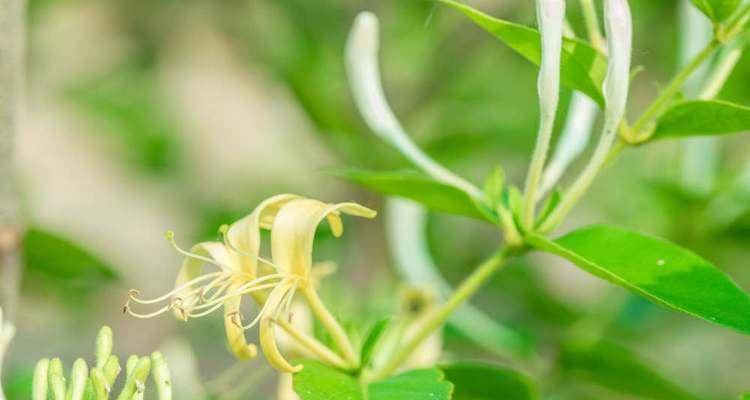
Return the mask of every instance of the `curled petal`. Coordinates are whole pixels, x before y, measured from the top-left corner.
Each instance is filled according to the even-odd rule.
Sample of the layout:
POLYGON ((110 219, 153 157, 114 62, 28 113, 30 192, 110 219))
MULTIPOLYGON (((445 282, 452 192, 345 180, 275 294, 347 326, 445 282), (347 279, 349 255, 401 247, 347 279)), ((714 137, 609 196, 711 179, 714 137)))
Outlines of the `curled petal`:
POLYGON ((259 253, 261 243, 260 232, 261 228, 270 228, 276 215, 281 207, 289 201, 299 198, 299 196, 291 194, 281 194, 267 199, 257 206, 251 214, 232 224, 227 231, 227 240, 229 245, 238 252, 232 256, 237 258, 238 262, 236 265, 244 272, 250 273, 253 278, 258 274, 257 261, 257 257, 259 253))
MULTIPOLYGON (((225 325, 225 331, 229 348, 235 357, 240 360, 247 360, 253 358, 257 355, 257 347, 253 344, 248 344, 245 334, 245 330, 242 326, 240 319, 240 308, 242 299, 239 295, 225 301, 224 313, 225 325)), ((237 283, 231 285, 229 291, 235 290, 241 285, 237 283)))
POLYGON ((266 358, 271 365, 280 372, 293 373, 299 372, 303 369, 303 365, 292 365, 283 357, 276 344, 273 327, 273 323, 271 318, 266 317, 261 320, 259 329, 260 343, 266 358))
POLYGON ((272 256, 274 263, 282 274, 296 275, 305 279, 309 278, 312 265, 312 259, 313 241, 317 227, 324 218, 334 219, 334 233, 341 233, 343 228, 340 223, 338 214, 342 213, 367 218, 375 218, 375 211, 355 203, 342 203, 333 205, 310 199, 300 199, 289 202, 282 207, 275 220, 271 233, 272 256))

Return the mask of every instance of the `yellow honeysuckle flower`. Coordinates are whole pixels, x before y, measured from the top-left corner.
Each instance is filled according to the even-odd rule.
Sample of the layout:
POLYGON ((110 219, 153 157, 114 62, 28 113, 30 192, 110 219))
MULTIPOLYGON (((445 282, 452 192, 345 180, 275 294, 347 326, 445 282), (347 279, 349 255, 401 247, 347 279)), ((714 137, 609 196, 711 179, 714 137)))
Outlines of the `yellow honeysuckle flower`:
POLYGON ((205 316, 223 306, 227 339, 231 350, 238 359, 253 358, 257 353, 255 346, 247 343, 244 331, 260 324, 260 342, 267 360, 279 371, 297 372, 302 366, 291 366, 277 348, 273 325, 278 325, 321 358, 337 366, 353 366, 358 362, 343 330, 323 305, 315 291, 315 284, 325 272, 330 270, 329 264, 313 265, 312 254, 315 231, 322 220, 327 220, 335 237, 343 233, 341 213, 370 218, 376 215, 375 211, 354 203, 330 204, 294 195, 285 194, 272 197, 261 203, 250 215, 222 229, 224 242, 204 242, 193 246, 190 251, 184 251, 176 245, 170 232, 167 237, 177 250, 186 256, 172 291, 155 299, 140 299, 137 291, 132 290, 123 311, 140 318, 149 318, 172 310, 181 320, 205 316), (345 361, 327 348, 281 319, 281 315, 288 315, 293 298, 298 290, 303 293, 313 313, 331 333, 344 354, 345 361), (243 324, 240 308, 242 295, 252 295, 261 308, 256 317, 247 324, 243 324), (260 229, 270 230, 272 262, 260 257, 260 229), (130 306, 131 302, 145 305, 164 304, 160 309, 148 314, 135 313, 130 306), (203 274, 203 268, 206 263, 217 267, 219 271, 203 274))

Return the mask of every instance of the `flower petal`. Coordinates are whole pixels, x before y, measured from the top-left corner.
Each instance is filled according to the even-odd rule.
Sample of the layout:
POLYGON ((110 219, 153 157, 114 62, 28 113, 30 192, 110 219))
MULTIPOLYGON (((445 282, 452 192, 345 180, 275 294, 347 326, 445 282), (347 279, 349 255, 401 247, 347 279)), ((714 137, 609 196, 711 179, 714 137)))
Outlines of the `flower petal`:
MULTIPOLYGON (((192 253, 215 260, 218 265, 230 265, 230 258, 225 246, 217 242, 205 242, 194 245, 191 249, 192 253)), ((176 279, 175 284, 175 290, 201 275, 206 261, 192 257, 186 257, 183 262, 176 279)), ((187 287, 174 295, 173 299, 178 299, 188 308, 200 298, 198 294, 186 295, 194 287, 187 287)), ((184 321, 185 317, 180 310, 174 310, 175 316, 184 321)))
POLYGON ((327 218, 333 222, 332 226, 335 234, 341 234, 343 229, 339 219, 338 212, 366 218, 375 218, 375 211, 355 203, 342 203, 333 205, 310 199, 298 199, 285 204, 278 213, 274 222, 271 233, 272 258, 280 273, 290 275, 297 275, 306 279, 309 278, 312 264, 312 257, 313 243, 316 230, 323 218, 327 218))
POLYGON ((271 366, 281 372, 293 373, 301 371, 304 367, 300 365, 293 366, 283 357, 276 344, 272 319, 268 317, 264 317, 261 321, 259 330, 260 342, 262 349, 267 360, 271 366))
MULTIPOLYGON (((247 360, 253 358, 257 355, 257 347, 253 344, 248 344, 240 318, 240 309, 242 300, 241 296, 229 298, 226 302, 225 300, 224 315, 225 331, 229 348, 236 358, 240 360, 247 360)), ((230 286, 229 291, 236 290, 242 283, 234 283, 230 286)))
POLYGON ((281 207, 288 202, 300 197, 292 194, 281 194, 267 199, 257 206, 251 214, 232 224, 227 233, 227 239, 230 245, 241 252, 243 254, 233 254, 237 259, 236 265, 244 272, 250 273, 253 278, 257 276, 258 271, 256 258, 259 254, 261 242, 260 235, 260 228, 270 228, 276 215, 281 207))

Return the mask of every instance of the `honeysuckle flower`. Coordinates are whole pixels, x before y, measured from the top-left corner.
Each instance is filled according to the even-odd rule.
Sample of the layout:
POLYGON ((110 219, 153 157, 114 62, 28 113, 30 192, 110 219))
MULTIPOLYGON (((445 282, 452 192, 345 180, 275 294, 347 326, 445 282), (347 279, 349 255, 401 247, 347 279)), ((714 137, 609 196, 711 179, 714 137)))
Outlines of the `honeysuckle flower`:
POLYGON ((373 132, 404 155, 411 163, 436 179, 455 186, 476 197, 482 196, 480 191, 473 185, 444 167, 428 156, 410 139, 387 102, 382 86, 378 63, 378 21, 376 16, 369 12, 362 12, 356 18, 350 33, 346 48, 346 67, 355 102, 364 120, 373 132))
POLYGON ((536 143, 525 185, 526 186, 523 224, 528 228, 533 225, 534 211, 536 202, 538 198, 538 188, 548 153, 559 100, 561 52, 565 11, 565 0, 537 0, 537 17, 541 38, 542 57, 537 85, 540 111, 539 125, 536 143))
POLYGON ((570 165, 585 149, 589 141, 598 110, 596 103, 585 95, 579 92, 575 92, 572 97, 568 112, 568 116, 555 151, 543 174, 539 198, 542 198, 553 189, 570 165))
POLYGON ((603 88, 603 92, 606 106, 605 111, 605 134, 609 130, 615 131, 624 115, 629 91, 632 42, 632 19, 629 5, 627 0, 605 0, 604 6, 605 28, 607 38, 608 60, 608 69, 603 88))
POLYGON ((292 366, 284 357, 278 347, 274 327, 278 326, 322 360, 339 367, 352 367, 358 362, 343 330, 318 298, 315 287, 322 275, 330 271, 330 264, 312 264, 313 240, 317 227, 322 220, 327 220, 334 235, 338 237, 343 233, 342 214, 371 218, 375 216, 375 211, 354 203, 330 204, 294 195, 285 194, 272 197, 260 204, 250 215, 220 230, 225 238, 223 242, 206 242, 197 244, 189 251, 182 250, 174 242, 173 235, 167 235, 175 248, 186 256, 177 278, 174 290, 155 299, 140 299, 136 291, 131 292, 125 311, 137 317, 148 318, 170 311, 183 320, 204 316, 220 308, 224 307, 225 327, 229 347, 236 357, 243 359, 254 357, 257 353, 256 346, 247 343, 244 332, 258 324, 260 341, 265 357, 273 367, 282 372, 296 372, 302 366, 292 366), (297 328, 287 321, 297 291, 303 293, 312 312, 330 332, 347 361, 297 328), (252 295, 261 308, 256 316, 246 324, 239 308, 244 295, 252 295), (260 229, 271 230, 271 261, 259 256, 261 244, 260 229), (130 303, 149 305, 161 304, 160 308, 151 313, 141 314, 132 310, 130 303), (218 271, 207 273, 201 273, 205 264, 213 265, 218 271))

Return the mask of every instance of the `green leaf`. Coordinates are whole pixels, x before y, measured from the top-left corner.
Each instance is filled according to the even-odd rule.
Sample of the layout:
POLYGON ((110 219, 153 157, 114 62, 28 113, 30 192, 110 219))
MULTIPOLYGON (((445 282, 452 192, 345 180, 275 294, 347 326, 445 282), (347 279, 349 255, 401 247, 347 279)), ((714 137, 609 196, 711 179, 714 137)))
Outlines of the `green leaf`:
POLYGON ((480 363, 454 363, 440 368, 445 372, 447 380, 455 385, 452 400, 493 400, 497 399, 520 400, 530 400, 539 398, 537 388, 528 376, 512 369, 480 363))
MULTIPOLYGON (((600 105, 604 104, 601 88, 605 77, 607 64, 606 57, 587 43, 578 39, 564 38, 562 49, 561 68, 561 82, 566 85, 587 95, 600 105)), ((503 42, 529 61, 539 67, 541 61, 541 40, 539 32, 533 28, 492 17, 464 4, 451 0, 439 0, 461 12, 482 28, 503 42)))
POLYGON ((331 367, 315 361, 303 361, 304 368, 298 373, 294 374, 293 383, 293 388, 302 400, 364 400, 363 391, 358 381, 352 376, 331 367))
POLYGON ((675 309, 736 330, 750 335, 750 297, 719 269, 704 259, 690 251, 664 240, 610 226, 592 226, 572 232, 553 242, 539 236, 529 236, 530 245, 563 257, 590 273, 628 289, 647 298, 675 309))
POLYGON ((629 350, 614 343, 601 341, 597 343, 588 345, 568 343, 562 347, 559 360, 560 366, 565 372, 599 385, 622 393, 649 399, 695 400, 696 398, 686 390, 670 381, 654 370, 629 350))
POLYGON ((713 100, 709 101, 699 100, 695 101, 685 101, 672 106, 660 117, 652 138, 680 137, 729 134, 746 131, 750 131, 750 107, 747 107, 724 101, 713 100))
POLYGON ((382 336, 386 328, 389 324, 390 320, 386 318, 375 323, 368 333, 361 349, 361 354, 360 358, 362 366, 366 367, 369 363, 372 353, 382 336))
POLYGON ((732 15, 740 3, 740 0, 691 0, 694 5, 710 19, 716 22, 720 22, 732 15))
POLYGON ((498 219, 493 212, 481 205, 465 192, 453 186, 435 180, 427 176, 411 172, 375 172, 349 169, 351 170, 338 170, 332 171, 335 175, 360 184, 374 190, 385 194, 407 198, 418 202, 431 209, 447 213, 460 215, 495 223, 498 219))
POLYGON ((26 232, 22 247, 22 255, 26 270, 34 272, 40 272, 49 277, 59 281, 110 281, 119 278, 118 274, 109 265, 86 249, 59 235, 37 228, 33 228, 26 232))
POLYGON ((302 400, 445 400, 449 400, 453 385, 445 380, 442 372, 436 369, 424 369, 408 371, 363 387, 355 377, 344 372, 316 361, 303 360, 304 369, 298 373, 294 374, 293 387, 302 400))
POLYGON ((453 389, 453 385, 449 382, 445 380, 445 376, 442 371, 433 368, 431 369, 421 369, 408 371, 381 381, 375 382, 369 385, 368 390, 368 400, 450 400, 453 389))
POLYGON ((558 205, 562 199, 562 192, 558 189, 552 192, 545 202, 539 215, 536 225, 541 226, 552 213, 558 205))

